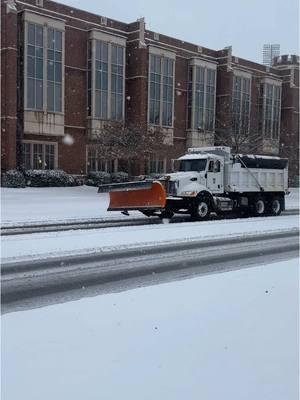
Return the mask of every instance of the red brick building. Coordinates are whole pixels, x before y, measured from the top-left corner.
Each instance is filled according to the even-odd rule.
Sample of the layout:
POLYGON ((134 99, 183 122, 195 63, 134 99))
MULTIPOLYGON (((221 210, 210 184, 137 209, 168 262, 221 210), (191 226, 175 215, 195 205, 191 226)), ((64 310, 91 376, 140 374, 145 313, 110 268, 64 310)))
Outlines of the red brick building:
POLYGON ((295 56, 281 56, 274 60, 272 68, 233 56, 230 47, 216 51, 147 30, 143 19, 127 24, 47 0, 9 0, 1 3, 1 112, 2 170, 22 165, 26 168, 59 168, 73 174, 85 174, 88 170, 119 169, 118 160, 104 161, 93 143, 94 133, 100 131, 105 121, 122 121, 126 124, 135 123, 158 126, 164 131, 168 139, 168 154, 154 155, 147 165, 149 172, 163 172, 168 166, 168 160, 182 154, 187 147, 218 144, 234 135, 241 133, 248 138, 245 143, 251 151, 253 143, 257 142, 256 152, 286 156, 290 159, 290 177, 295 180, 299 175, 299 58, 295 56))

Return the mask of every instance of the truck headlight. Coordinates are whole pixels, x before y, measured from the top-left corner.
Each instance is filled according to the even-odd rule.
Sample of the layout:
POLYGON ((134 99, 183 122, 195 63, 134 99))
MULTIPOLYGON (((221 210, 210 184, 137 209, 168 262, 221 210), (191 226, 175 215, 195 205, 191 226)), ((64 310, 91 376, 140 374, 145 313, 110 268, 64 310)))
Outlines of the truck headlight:
POLYGON ((182 196, 186 196, 193 197, 197 196, 198 192, 194 191, 184 191, 183 193, 182 191, 182 196))

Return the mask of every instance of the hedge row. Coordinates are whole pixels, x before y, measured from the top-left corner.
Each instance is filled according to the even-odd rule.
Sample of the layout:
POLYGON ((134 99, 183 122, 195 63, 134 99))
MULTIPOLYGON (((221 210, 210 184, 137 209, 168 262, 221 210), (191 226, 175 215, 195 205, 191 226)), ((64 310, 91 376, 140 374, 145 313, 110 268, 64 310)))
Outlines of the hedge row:
POLYGON ((2 179, 2 187, 19 188, 23 188, 27 186, 34 187, 58 187, 75 186, 80 185, 80 181, 77 179, 61 170, 26 170, 24 173, 20 171, 16 170, 10 170, 3 174, 2 179))
POLYGON ((81 180, 70 175, 61 170, 26 170, 24 173, 17 170, 10 170, 2 175, 2 187, 19 188, 23 188, 27 186, 34 187, 61 187, 76 186, 82 184, 93 186, 98 186, 104 184, 125 182, 128 181, 128 174, 124 172, 118 172, 110 174, 106 172, 91 172, 85 181, 81 179, 81 180))
POLYGON ((85 183, 90 186, 98 186, 104 184, 116 183, 127 182, 128 180, 128 174, 124 172, 109 173, 99 171, 101 172, 90 172, 85 183))

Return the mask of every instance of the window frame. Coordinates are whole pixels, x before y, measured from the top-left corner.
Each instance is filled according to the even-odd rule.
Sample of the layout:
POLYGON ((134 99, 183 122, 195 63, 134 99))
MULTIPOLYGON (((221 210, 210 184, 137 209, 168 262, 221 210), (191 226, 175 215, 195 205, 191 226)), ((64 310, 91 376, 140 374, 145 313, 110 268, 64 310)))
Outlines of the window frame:
MULTIPOLYGON (((58 167, 58 143, 56 142, 43 141, 35 140, 23 140, 21 145, 29 145, 30 147, 29 155, 30 161, 30 169, 36 169, 38 169, 34 168, 34 145, 41 145, 42 147, 42 168, 37 168, 43 170, 50 170, 57 169, 58 167), (46 146, 54 146, 54 168, 49 169, 45 168, 46 154, 46 146)), ((25 161, 25 159, 23 159, 24 163, 24 167, 26 168, 25 161)), ((23 149, 23 154, 25 154, 25 152, 23 149)))
POLYGON ((24 49, 24 68, 23 72, 24 86, 24 111, 40 112, 64 115, 65 109, 64 92, 65 94, 65 24, 63 20, 55 19, 57 18, 46 17, 42 15, 24 11, 23 16, 24 35, 23 39, 24 49), (39 25, 43 27, 43 104, 42 108, 37 108, 29 107, 28 102, 28 84, 27 80, 28 78, 27 69, 28 65, 27 61, 28 53, 28 28, 29 24, 39 25), (61 111, 51 110, 48 109, 48 69, 47 71, 48 63, 48 29, 61 32, 61 93, 60 97, 61 111))
MULTIPOLYGON (((176 53, 160 48, 153 46, 149 46, 148 51, 148 100, 147 119, 148 125, 161 127, 163 128, 170 129, 174 129, 174 120, 175 98, 175 81, 176 59, 176 53), (160 70, 159 93, 159 100, 156 101, 159 102, 159 120, 158 124, 156 123, 150 122, 151 98, 150 89, 151 91, 151 64, 152 56, 159 57, 160 61, 160 70), (169 78, 171 77, 164 74, 165 68, 165 59, 168 66, 170 60, 172 62, 172 87, 173 85, 172 94, 171 119, 171 124, 167 125, 163 124, 164 104, 171 104, 171 101, 164 101, 165 79, 163 78, 169 78)), ((169 84, 166 86, 171 86, 169 84)))
POLYGON ((126 38, 120 35, 113 35, 93 29, 90 33, 88 46, 87 63, 87 68, 88 72, 87 77, 87 86, 88 106, 87 115, 89 119, 93 119, 101 121, 117 121, 121 122, 125 120, 125 90, 126 56, 126 38), (106 117, 97 116, 96 107, 96 82, 96 50, 97 42, 104 42, 108 47, 108 58, 107 65, 108 63, 107 80, 107 98, 106 102, 107 106, 107 110, 106 117), (121 119, 112 119, 112 74, 112 51, 113 45, 122 48, 123 67, 122 70, 123 77, 122 82, 122 114, 121 119))
MULTIPOLYGON (((188 77, 187 83, 188 87, 187 100, 187 130, 194 131, 215 132, 216 97, 217 68, 217 64, 199 59, 195 58, 190 61, 188 68, 188 77), (203 127, 196 126, 196 100, 201 98, 201 90, 196 90, 198 85, 202 83, 197 81, 197 74, 201 75, 201 68, 204 74, 203 87, 203 112, 202 116, 203 122, 203 127), (208 90, 208 86, 214 86, 213 99, 213 107, 208 109, 208 97, 213 94, 208 90), (208 78, 209 72, 214 72, 214 85, 209 85, 208 78), (212 125, 212 129, 210 129, 209 112, 210 109, 213 116, 212 125)), ((199 116, 201 116, 200 107, 198 108, 199 116)))
POLYGON ((147 161, 146 165, 147 169, 147 173, 148 175, 155 174, 165 174, 167 169, 167 158, 165 157, 161 157, 153 155, 147 161), (155 170, 153 173, 151 170, 153 164, 155 166, 155 170), (161 162, 162 164, 162 170, 160 173, 159 168, 161 162))
POLYGON ((251 94, 252 82, 252 74, 243 71, 234 70, 233 74, 232 91, 232 130, 235 135, 235 120, 234 114, 238 115, 239 120, 238 128, 242 130, 243 123, 246 118, 248 119, 246 129, 241 133, 248 136, 250 131, 251 111, 251 104, 252 98, 251 94), (234 97, 236 91, 235 88, 235 80, 240 78, 240 88, 238 92, 238 97, 234 97), (244 110, 244 105, 246 102, 246 98, 247 94, 249 96, 248 103, 248 109, 247 118, 244 110), (239 101, 239 112, 237 113, 234 112, 234 103, 235 99, 239 101), (245 91, 245 86, 248 81, 249 85, 249 92, 245 91))
POLYGON ((90 144, 86 146, 86 173, 93 172, 101 172, 114 173, 118 171, 118 159, 109 160, 105 160, 102 158, 98 156, 99 150, 96 146, 90 144), (91 151, 92 149, 95 153, 95 170, 93 170, 89 169, 89 159, 90 159, 89 155, 89 151, 91 151), (109 163, 113 163, 113 171, 109 172, 109 163), (104 170, 103 168, 99 169, 99 162, 104 164, 104 170))
POLYGON ((282 83, 268 78, 264 78, 261 83, 262 87, 261 94, 262 92, 260 105, 261 104, 262 109, 261 112, 261 126, 263 139, 268 140, 273 140, 280 141, 281 116, 281 112, 282 90, 282 83), (270 134, 266 131, 267 119, 267 100, 269 99, 271 100, 270 109, 270 117, 271 115, 270 124, 271 128, 270 130, 270 134), (268 98, 267 93, 268 87, 271 87, 272 92, 272 96, 268 98), (276 99, 276 91, 279 90, 279 95, 276 99), (273 117, 278 116, 278 119, 273 117), (275 133, 275 128, 277 130, 275 133))

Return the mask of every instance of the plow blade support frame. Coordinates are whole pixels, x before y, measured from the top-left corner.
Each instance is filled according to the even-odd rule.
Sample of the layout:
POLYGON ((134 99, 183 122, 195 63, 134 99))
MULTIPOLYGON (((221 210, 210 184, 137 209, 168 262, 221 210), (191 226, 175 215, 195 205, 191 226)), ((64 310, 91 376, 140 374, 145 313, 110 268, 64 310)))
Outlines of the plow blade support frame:
POLYGON ((133 191, 140 190, 151 189, 153 181, 140 181, 136 182, 131 182, 119 183, 102 185, 98 187, 98 193, 114 192, 127 191, 133 191))

